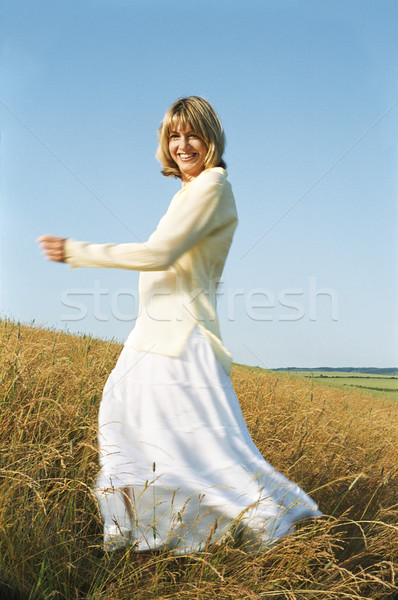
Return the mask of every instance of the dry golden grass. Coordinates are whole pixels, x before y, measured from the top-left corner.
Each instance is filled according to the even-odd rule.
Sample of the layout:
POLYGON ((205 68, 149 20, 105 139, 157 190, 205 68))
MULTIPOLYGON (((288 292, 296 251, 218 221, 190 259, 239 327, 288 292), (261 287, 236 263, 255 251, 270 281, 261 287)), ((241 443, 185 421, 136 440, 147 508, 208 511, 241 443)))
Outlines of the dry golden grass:
POLYGON ((398 403, 314 384, 310 381, 236 366, 231 376, 254 441, 268 461, 310 493, 318 501, 326 516, 321 520, 304 524, 293 535, 255 557, 243 548, 229 542, 198 555, 176 558, 166 552, 138 556, 129 548, 106 554, 101 551, 101 523, 91 487, 97 470, 96 421, 102 387, 120 352, 120 346, 107 342, 24 326, 0 320, 0 403, 1 450, 0 457, 0 598, 90 600, 172 599, 191 600, 283 599, 294 600, 389 599, 398 591, 398 403))

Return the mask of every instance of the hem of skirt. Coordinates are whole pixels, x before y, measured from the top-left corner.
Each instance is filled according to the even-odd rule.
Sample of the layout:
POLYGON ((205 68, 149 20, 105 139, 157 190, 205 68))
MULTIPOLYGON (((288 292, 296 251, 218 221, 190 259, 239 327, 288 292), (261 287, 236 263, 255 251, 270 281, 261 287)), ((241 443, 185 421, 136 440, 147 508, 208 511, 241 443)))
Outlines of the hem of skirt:
POLYGON ((172 545, 162 540, 154 540, 153 546, 143 539, 134 539, 134 532, 125 528, 118 528, 120 532, 113 534, 104 532, 102 551, 110 552, 130 546, 133 553, 165 552, 175 556, 183 556, 203 553, 209 548, 219 546, 229 541, 235 546, 243 548, 249 555, 257 555, 274 548, 276 544, 286 537, 294 534, 296 530, 296 525, 307 519, 316 520, 324 516, 319 510, 310 516, 304 517, 286 522, 282 527, 276 526, 275 530, 267 533, 259 527, 251 527, 242 520, 232 523, 228 530, 212 539, 212 532, 210 531, 208 537, 195 545, 191 544, 172 545))

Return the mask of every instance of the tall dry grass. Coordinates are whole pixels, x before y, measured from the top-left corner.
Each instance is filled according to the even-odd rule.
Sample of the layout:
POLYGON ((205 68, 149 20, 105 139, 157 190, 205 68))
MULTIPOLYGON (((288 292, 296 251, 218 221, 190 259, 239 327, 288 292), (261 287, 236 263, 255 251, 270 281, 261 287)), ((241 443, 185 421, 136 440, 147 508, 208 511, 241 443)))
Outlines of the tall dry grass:
POLYGON ((326 516, 319 521, 304 523, 295 534, 254 557, 243 548, 228 541, 216 548, 209 546, 204 553, 178 558, 166 552, 138 556, 129 548, 106 554, 101 549, 101 521, 91 488, 97 470, 96 419, 102 389, 120 351, 120 346, 107 342, 24 326, 6 320, 0 321, 0 426, 1 430, 0 533, 0 598, 91 600, 170 599, 258 599, 293 600, 388 599, 397 592, 398 558, 398 404, 384 399, 371 399, 366 395, 313 385, 310 381, 235 366, 231 376, 252 436, 266 459, 317 499, 326 516))

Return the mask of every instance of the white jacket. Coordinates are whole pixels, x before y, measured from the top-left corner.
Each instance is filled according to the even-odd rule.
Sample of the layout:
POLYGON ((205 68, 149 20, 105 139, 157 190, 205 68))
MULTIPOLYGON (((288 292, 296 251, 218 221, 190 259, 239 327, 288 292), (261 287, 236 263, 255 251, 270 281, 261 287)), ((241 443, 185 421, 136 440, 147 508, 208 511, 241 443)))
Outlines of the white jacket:
POLYGON ((186 341, 193 328, 198 325, 209 340, 217 356, 228 374, 232 365, 232 357, 222 344, 216 311, 216 292, 237 223, 237 214, 232 190, 225 169, 215 167, 204 171, 175 194, 166 213, 160 221, 156 229, 145 243, 108 244, 94 244, 67 239, 65 246, 65 260, 73 267, 96 267, 119 268, 141 271, 139 282, 140 307, 136 325, 124 343, 137 349, 177 357, 182 353, 186 341))

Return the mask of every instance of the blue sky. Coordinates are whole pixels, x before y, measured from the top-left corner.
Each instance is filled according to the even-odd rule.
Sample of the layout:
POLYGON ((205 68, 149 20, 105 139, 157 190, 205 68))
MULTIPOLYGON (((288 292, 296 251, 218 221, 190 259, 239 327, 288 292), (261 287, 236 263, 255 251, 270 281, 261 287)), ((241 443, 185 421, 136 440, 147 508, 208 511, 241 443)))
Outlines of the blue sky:
POLYGON ((398 4, 394 1, 199 0, 188 3, 178 0, 47 0, 1 0, 0 5, 1 62, 0 97, 1 142, 1 314, 19 320, 124 341, 132 327, 137 313, 137 272, 100 269, 77 269, 44 261, 34 239, 43 232, 97 242, 144 241, 154 229, 180 183, 163 177, 155 157, 157 128, 167 107, 178 97, 192 94, 206 97, 218 111, 226 130, 228 174, 236 197, 240 221, 220 288, 219 315, 224 342, 237 362, 272 368, 291 366, 397 366, 397 260, 398 4))

